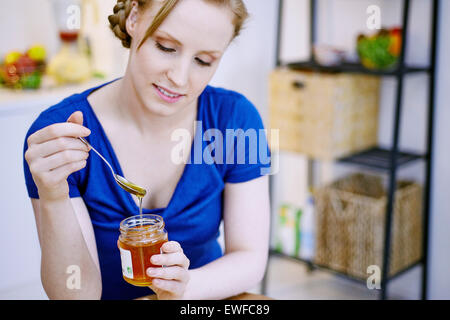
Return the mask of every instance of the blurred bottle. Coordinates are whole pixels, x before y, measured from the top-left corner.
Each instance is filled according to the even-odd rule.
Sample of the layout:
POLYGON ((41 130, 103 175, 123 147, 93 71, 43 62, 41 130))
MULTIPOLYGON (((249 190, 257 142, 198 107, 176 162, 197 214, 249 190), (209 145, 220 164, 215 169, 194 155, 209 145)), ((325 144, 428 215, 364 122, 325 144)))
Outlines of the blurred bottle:
POLYGON ((46 71, 58 84, 82 82, 88 80, 91 76, 91 68, 88 54, 79 41, 79 34, 81 23, 81 8, 79 0, 53 0, 52 2, 59 32, 59 36, 61 41, 61 47, 59 51, 51 60, 46 71))
POLYGON ((299 253, 300 245, 300 222, 302 214, 301 209, 295 206, 290 204, 284 203, 279 208, 276 235, 275 250, 279 252, 293 257, 297 257, 299 253))
POLYGON ((311 191, 307 193, 306 201, 303 214, 300 220, 300 252, 299 257, 304 260, 311 261, 314 259, 315 249, 315 213, 314 215, 315 208, 314 199, 311 191))

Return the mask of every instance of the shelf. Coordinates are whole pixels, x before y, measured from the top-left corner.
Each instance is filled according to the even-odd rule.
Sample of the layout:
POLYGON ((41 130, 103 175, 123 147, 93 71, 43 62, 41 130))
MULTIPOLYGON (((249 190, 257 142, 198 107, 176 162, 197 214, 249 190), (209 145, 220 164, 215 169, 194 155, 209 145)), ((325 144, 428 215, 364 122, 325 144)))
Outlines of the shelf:
MULTIPOLYGON (((317 269, 329 272, 335 275, 357 283, 366 284, 367 279, 363 279, 347 274, 347 273, 335 270, 327 266, 317 264, 311 261, 308 261, 298 257, 292 256, 279 252, 275 250, 270 250, 270 256, 276 256, 282 258, 301 262, 309 266, 313 269, 317 269)), ((392 275, 388 277, 388 280, 392 280, 406 273, 417 266, 422 265, 424 261, 419 260, 392 275)))
POLYGON ((344 63, 338 66, 322 66, 313 61, 306 61, 304 62, 300 62, 290 63, 285 66, 290 67, 288 68, 295 70, 314 71, 318 72, 339 73, 345 72, 348 73, 355 73, 375 75, 382 76, 396 76, 411 73, 416 73, 423 72, 428 73, 431 69, 427 67, 413 67, 407 66, 402 70, 398 69, 386 70, 371 70, 367 69, 358 63, 344 63))
MULTIPOLYGON (((339 159, 338 162, 343 163, 357 165, 379 170, 385 170, 387 171, 391 169, 391 150, 384 149, 376 147, 368 150, 364 151, 339 159)), ((418 160, 424 159, 428 158, 426 156, 418 154, 402 152, 398 152, 397 159, 397 165, 398 167, 406 165, 418 160)))
POLYGON ((335 275, 357 283, 361 283, 366 281, 342 272, 337 271, 328 267, 316 264, 310 261, 305 260, 298 257, 292 256, 273 250, 270 251, 270 256, 275 256, 286 259, 301 262, 305 264, 310 266, 313 269, 317 269, 325 271, 330 272, 335 275))
MULTIPOLYGON (((319 43, 318 34, 318 0, 309 0, 309 40, 310 56, 309 60, 291 63, 283 62, 281 58, 283 31, 283 17, 285 5, 285 0, 278 0, 278 18, 276 44, 276 56, 275 62, 277 67, 287 67, 293 70, 298 70, 336 74, 345 73, 364 74, 378 76, 394 76, 398 81, 396 88, 395 111, 394 115, 392 145, 397 145, 400 140, 404 83, 403 78, 409 74, 427 75, 428 89, 427 143, 433 141, 433 122, 435 115, 435 76, 437 53, 437 43, 439 27, 439 10, 440 0, 431 0, 430 41, 431 52, 428 66, 405 65, 405 58, 408 52, 408 34, 411 11, 411 0, 404 0, 401 12, 402 42, 402 51, 399 58, 399 66, 390 70, 368 70, 359 63, 344 63, 338 66, 330 67, 319 65, 314 59, 313 48, 314 44, 319 43)), ((429 143, 424 154, 411 153, 404 150, 397 152, 395 163, 391 163, 392 150, 377 147, 344 157, 335 161, 378 170, 387 171, 391 180, 396 181, 396 168, 410 164, 420 160, 424 160, 426 169, 424 189, 425 200, 423 209, 424 213, 422 230, 423 234, 422 240, 423 258, 391 276, 386 275, 389 268, 384 269, 382 276, 385 280, 385 284, 380 290, 380 299, 387 299, 388 282, 394 278, 421 264, 421 299, 426 300, 428 289, 427 285, 428 273, 429 219, 431 204, 431 181, 433 150, 429 143)), ((385 267, 389 266, 389 254, 391 247, 391 239, 388 235, 392 233, 392 219, 385 219, 383 253, 382 263, 385 267)), ((360 283, 362 280, 322 266, 318 266, 311 262, 295 257, 291 257, 271 250, 270 255, 276 255, 306 263, 311 268, 318 268, 360 283)), ((386 217, 392 217, 396 188, 390 188, 389 199, 386 210, 386 217)), ((267 271, 262 284, 262 292, 266 291, 267 271)), ((271 190, 271 199, 273 199, 273 194, 271 190)))

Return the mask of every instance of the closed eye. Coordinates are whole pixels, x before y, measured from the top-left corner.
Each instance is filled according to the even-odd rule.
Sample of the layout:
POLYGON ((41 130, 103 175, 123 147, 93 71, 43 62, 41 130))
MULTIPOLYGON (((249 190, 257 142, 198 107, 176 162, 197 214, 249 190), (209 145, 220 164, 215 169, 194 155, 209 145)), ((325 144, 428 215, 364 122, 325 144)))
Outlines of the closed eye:
POLYGON ((175 49, 169 48, 163 46, 158 42, 156 42, 156 47, 161 50, 165 52, 175 52, 175 49))
MULTIPOLYGON (((169 48, 166 47, 162 45, 159 42, 155 42, 157 48, 162 51, 165 52, 172 53, 176 51, 175 49, 169 48)), ((202 60, 199 58, 195 58, 195 59, 200 66, 204 66, 207 67, 211 66, 211 63, 206 62, 202 60)))
POLYGON ((195 58, 198 63, 202 66, 211 66, 211 63, 204 62, 204 61, 198 58, 195 58))

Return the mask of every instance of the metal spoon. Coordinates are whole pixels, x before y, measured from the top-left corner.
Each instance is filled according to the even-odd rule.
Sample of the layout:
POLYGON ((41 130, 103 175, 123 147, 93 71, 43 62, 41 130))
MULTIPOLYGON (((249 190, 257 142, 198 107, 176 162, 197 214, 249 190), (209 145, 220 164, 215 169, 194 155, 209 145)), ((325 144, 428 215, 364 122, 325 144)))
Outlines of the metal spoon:
POLYGON ((81 137, 78 138, 86 145, 90 148, 107 164, 111 171, 115 180, 119 185, 121 187, 126 191, 137 196, 138 197, 142 198, 146 195, 146 190, 143 188, 129 181, 123 177, 119 175, 114 173, 114 171, 108 161, 94 148, 90 145, 88 141, 81 137))

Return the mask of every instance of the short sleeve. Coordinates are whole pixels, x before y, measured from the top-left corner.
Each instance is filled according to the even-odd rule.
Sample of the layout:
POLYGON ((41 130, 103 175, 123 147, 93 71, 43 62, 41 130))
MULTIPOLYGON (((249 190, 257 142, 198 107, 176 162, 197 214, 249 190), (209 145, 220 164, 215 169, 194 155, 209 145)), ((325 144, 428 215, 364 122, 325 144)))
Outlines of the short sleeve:
MULTIPOLYGON (((34 121, 26 134, 24 142, 23 151, 23 165, 25 181, 26 186, 29 198, 39 199, 38 189, 34 181, 27 162, 25 159, 25 153, 28 149, 28 145, 27 141, 29 136, 43 128, 55 123, 62 122, 54 119, 49 114, 44 112, 40 114, 38 118, 34 121)), ((67 179, 69 187, 69 197, 79 197, 80 193, 77 184, 77 180, 74 172, 67 179)))
POLYGON ((237 100, 231 113, 226 130, 225 139, 226 165, 226 169, 224 177, 224 182, 233 183, 245 182, 269 174, 271 163, 271 153, 267 141, 267 134, 260 115, 255 106, 247 99, 242 95, 237 100))

